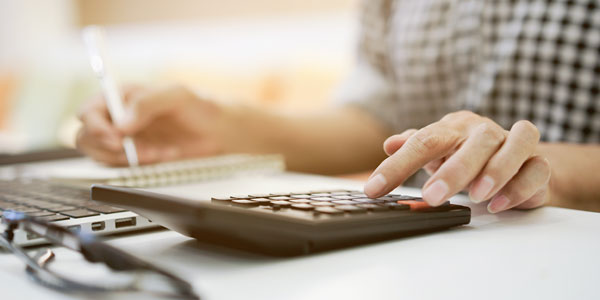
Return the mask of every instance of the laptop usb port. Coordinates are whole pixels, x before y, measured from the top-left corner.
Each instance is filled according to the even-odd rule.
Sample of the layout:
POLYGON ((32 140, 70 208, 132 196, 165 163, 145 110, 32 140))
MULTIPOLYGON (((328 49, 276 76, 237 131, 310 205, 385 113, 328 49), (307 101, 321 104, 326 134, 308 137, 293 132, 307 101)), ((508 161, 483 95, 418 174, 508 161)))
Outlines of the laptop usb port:
POLYGON ((134 226, 136 225, 136 218, 134 217, 129 217, 131 218, 126 218, 116 219, 115 222, 115 228, 120 228, 134 226))
POLYGON ((71 226, 68 226, 67 229, 74 233, 78 234, 81 230, 81 226, 79 225, 75 225, 71 226))
POLYGON ((105 229, 105 222, 101 221, 103 222, 93 222, 91 225, 91 227, 92 231, 100 231, 105 229))

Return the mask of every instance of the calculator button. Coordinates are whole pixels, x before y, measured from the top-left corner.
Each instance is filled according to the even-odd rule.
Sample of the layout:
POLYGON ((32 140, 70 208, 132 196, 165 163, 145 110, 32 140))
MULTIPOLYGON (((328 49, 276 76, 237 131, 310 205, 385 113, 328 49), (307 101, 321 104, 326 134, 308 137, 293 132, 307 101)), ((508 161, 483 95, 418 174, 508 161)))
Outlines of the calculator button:
POLYGON ((382 205, 385 206, 391 209, 396 210, 406 210, 410 209, 410 206, 405 204, 402 204, 394 202, 387 202, 382 205))
POLYGON ((252 198, 251 201, 254 201, 258 202, 259 205, 270 205, 272 200, 267 198, 252 198))
POLYGON ((308 199, 291 199, 293 200, 290 200, 288 201, 296 204, 299 203, 309 203, 312 201, 308 199))
POLYGON ((366 194, 362 193, 353 193, 349 195, 356 198, 368 198, 368 196, 366 194))
POLYGON ((355 201, 349 200, 336 200, 331 202, 339 205, 351 205, 360 203, 355 201))
POLYGON ((312 200, 317 201, 328 201, 337 200, 337 199, 330 197, 311 197, 312 200))
POLYGON ((366 212, 367 210, 367 209, 360 207, 352 205, 337 205, 339 206, 335 206, 334 208, 348 212, 355 213, 366 212))
POLYGON ((366 203, 368 204, 359 204, 355 206, 359 207, 373 211, 386 211, 390 209, 386 206, 378 205, 374 204, 370 204, 366 203))
POLYGON ((291 206, 292 203, 287 201, 281 200, 276 200, 274 201, 270 201, 271 205, 282 207, 287 207, 291 206))
POLYGON ((316 213, 333 214, 343 214, 343 211, 332 207, 319 207, 315 208, 315 210, 316 213))
POLYGON ((352 196, 350 196, 346 194, 347 195, 332 195, 331 197, 336 199, 343 200, 350 200, 356 198, 352 196))
POLYGON ((334 204, 330 202, 323 201, 321 202, 316 201, 314 202, 310 202, 309 204, 314 206, 317 207, 323 207, 334 206, 334 204))
POLYGON ((292 203, 291 208, 295 209, 304 210, 310 210, 314 209, 314 206, 311 205, 306 203, 300 203, 298 204, 293 204, 292 203))
POLYGON ((232 199, 218 198, 213 198, 215 197, 211 198, 211 202, 217 204, 224 204, 226 205, 231 204, 232 199))
POLYGON ((288 193, 271 193, 270 192, 269 197, 280 196, 288 196, 289 198, 290 194, 288 193))
POLYGON ((411 211, 444 211, 446 210, 445 206, 449 206, 451 202, 447 201, 440 205, 436 207, 431 206, 425 202, 424 201, 408 200, 400 200, 402 201, 397 201, 398 203, 411 206, 410 207, 411 211))
POLYGON ((397 203, 407 205, 410 207, 410 210, 421 210, 426 209, 431 207, 430 205, 423 201, 407 200, 399 200, 401 201, 397 201, 397 203))
POLYGON ((348 191, 336 191, 329 193, 333 196, 334 195, 342 196, 340 195, 348 195, 351 193, 348 191))
POLYGON ((225 198, 217 197, 213 197, 212 196, 211 201, 218 202, 228 202, 232 200, 232 198, 225 198))
POLYGON ((269 194, 252 194, 248 196, 251 198, 266 198, 272 196, 269 194))
POLYGON ((330 196, 332 195, 328 192, 318 192, 314 193, 311 193, 311 196, 314 197, 325 197, 330 196))
POLYGON ((248 207, 254 207, 259 205, 259 203, 255 201, 244 199, 236 199, 231 201, 232 203, 233 204, 237 206, 248 207))

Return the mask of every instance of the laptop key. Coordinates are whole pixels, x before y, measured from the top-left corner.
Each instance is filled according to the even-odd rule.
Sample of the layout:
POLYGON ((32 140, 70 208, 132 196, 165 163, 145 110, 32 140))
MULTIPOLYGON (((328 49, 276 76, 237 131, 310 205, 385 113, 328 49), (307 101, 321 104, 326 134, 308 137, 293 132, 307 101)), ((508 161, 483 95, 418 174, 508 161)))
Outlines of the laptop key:
POLYGON ((71 219, 67 216, 56 214, 55 214, 53 215, 38 217, 40 219, 48 222, 52 222, 66 220, 71 219))
POLYGON ((75 209, 77 210, 64 211, 60 213, 62 214, 70 217, 77 218, 92 216, 99 215, 99 213, 98 212, 94 212, 86 209, 75 209))
POLYGON ((45 209, 56 212, 61 212, 66 211, 75 210, 78 208, 73 206, 61 205, 63 206, 59 206, 47 208, 45 209))
POLYGON ((91 205, 86 205, 86 208, 90 210, 106 214, 121 212, 122 212, 127 210, 123 209, 106 205, 98 204, 93 204, 91 205))
POLYGON ((13 210, 24 213, 28 214, 29 213, 39 212, 40 210, 36 208, 32 207, 22 206, 18 207, 13 208, 13 210))
POLYGON ((48 211, 36 211, 38 212, 33 212, 27 213, 28 216, 35 217, 42 217, 55 215, 56 213, 48 211))

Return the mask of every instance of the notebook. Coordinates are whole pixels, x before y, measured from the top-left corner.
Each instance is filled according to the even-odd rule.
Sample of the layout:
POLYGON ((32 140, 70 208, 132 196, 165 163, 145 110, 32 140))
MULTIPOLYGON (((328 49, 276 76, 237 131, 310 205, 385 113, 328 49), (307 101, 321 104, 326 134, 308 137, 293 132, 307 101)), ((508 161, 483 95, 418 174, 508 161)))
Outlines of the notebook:
POLYGON ((151 187, 171 185, 237 176, 244 176, 282 171, 286 168, 282 155, 274 155, 232 154, 219 156, 161 163, 136 167, 107 167, 91 160, 78 161, 74 166, 64 165, 60 168, 50 169, 45 177, 50 180, 74 185, 89 186, 95 183, 129 187, 151 187))

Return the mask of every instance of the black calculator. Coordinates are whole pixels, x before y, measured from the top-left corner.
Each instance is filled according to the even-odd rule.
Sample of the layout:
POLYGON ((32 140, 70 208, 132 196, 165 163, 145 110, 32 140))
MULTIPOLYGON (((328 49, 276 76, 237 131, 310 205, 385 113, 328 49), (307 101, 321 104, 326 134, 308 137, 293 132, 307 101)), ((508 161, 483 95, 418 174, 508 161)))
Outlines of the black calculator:
POLYGON ((200 201, 182 198, 135 189, 110 186, 94 185, 91 191, 92 200, 99 201, 132 210, 163 226, 202 241, 270 255, 283 256, 302 255, 440 230, 470 223, 470 211, 468 207, 452 204, 448 202, 436 207, 429 206, 419 197, 391 194, 376 199, 368 198, 363 192, 348 190, 333 190, 289 193, 237 195, 213 198, 209 201, 200 201))

